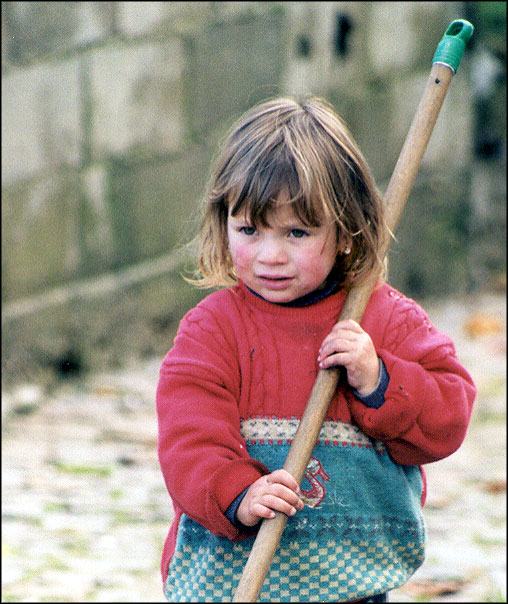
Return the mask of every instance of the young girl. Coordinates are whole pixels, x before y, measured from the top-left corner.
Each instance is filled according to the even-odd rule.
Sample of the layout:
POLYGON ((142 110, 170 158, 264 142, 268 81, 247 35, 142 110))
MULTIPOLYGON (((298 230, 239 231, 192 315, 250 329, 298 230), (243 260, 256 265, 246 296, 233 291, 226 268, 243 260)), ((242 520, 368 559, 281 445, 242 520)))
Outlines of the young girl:
POLYGON ((175 514, 163 551, 162 572, 166 597, 171 601, 231 601, 261 520, 280 512, 290 516, 259 598, 265 601, 386 601, 386 592, 403 585, 423 562, 425 533, 421 508, 426 497, 422 465, 451 455, 465 439, 476 387, 459 362, 451 338, 434 328, 421 308, 380 279, 360 323, 337 320, 349 288, 379 269, 378 246, 385 233, 382 202, 364 159, 343 122, 326 102, 315 98, 300 102, 282 97, 256 106, 237 122, 227 138, 209 187, 200 237, 200 287, 228 286, 210 294, 183 318, 173 345, 162 363, 156 398, 159 426, 159 460, 175 514), (346 375, 337 388, 301 486, 282 468, 319 369, 343 365, 346 375))

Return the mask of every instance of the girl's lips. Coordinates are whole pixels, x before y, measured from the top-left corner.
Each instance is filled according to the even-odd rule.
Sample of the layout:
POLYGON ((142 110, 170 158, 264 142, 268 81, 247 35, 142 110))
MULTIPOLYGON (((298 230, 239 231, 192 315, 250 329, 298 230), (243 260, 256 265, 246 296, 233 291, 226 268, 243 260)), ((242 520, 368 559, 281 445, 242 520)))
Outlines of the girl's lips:
POLYGON ((292 279, 291 277, 279 276, 269 276, 261 275, 257 277, 264 285, 270 289, 284 289, 292 279))

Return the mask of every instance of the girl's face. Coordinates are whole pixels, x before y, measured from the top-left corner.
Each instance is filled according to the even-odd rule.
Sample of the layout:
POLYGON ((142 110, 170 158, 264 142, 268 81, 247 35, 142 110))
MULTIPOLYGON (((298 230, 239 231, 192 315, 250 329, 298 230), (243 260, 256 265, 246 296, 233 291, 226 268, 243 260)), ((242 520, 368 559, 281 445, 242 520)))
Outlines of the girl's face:
POLYGON ((230 251, 237 276, 248 287, 269 302, 278 303, 288 303, 311 292, 323 284, 335 262, 337 250, 337 240, 335 224, 314 227, 310 227, 301 222, 289 205, 282 205, 268 216, 268 226, 253 227, 243 213, 228 216, 228 234, 230 251))

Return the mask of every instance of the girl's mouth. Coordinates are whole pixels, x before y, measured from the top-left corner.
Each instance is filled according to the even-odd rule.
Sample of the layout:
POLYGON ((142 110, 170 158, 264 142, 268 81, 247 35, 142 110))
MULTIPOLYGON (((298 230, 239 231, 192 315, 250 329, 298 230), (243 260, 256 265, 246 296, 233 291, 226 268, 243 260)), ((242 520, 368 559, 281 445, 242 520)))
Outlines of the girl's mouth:
POLYGON ((281 276, 273 276, 261 275, 257 277, 265 286, 271 289, 281 289, 285 288, 292 279, 291 277, 281 276))

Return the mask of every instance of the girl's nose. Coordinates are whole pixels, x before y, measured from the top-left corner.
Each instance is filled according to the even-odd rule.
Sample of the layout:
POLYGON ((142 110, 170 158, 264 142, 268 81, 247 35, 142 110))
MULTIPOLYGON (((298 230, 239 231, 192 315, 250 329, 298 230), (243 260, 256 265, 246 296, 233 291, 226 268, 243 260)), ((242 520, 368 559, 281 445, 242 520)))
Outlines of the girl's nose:
POLYGON ((287 262, 287 254, 283 242, 282 242, 275 238, 266 238, 261 244, 258 255, 258 261, 265 264, 283 264, 287 262))

